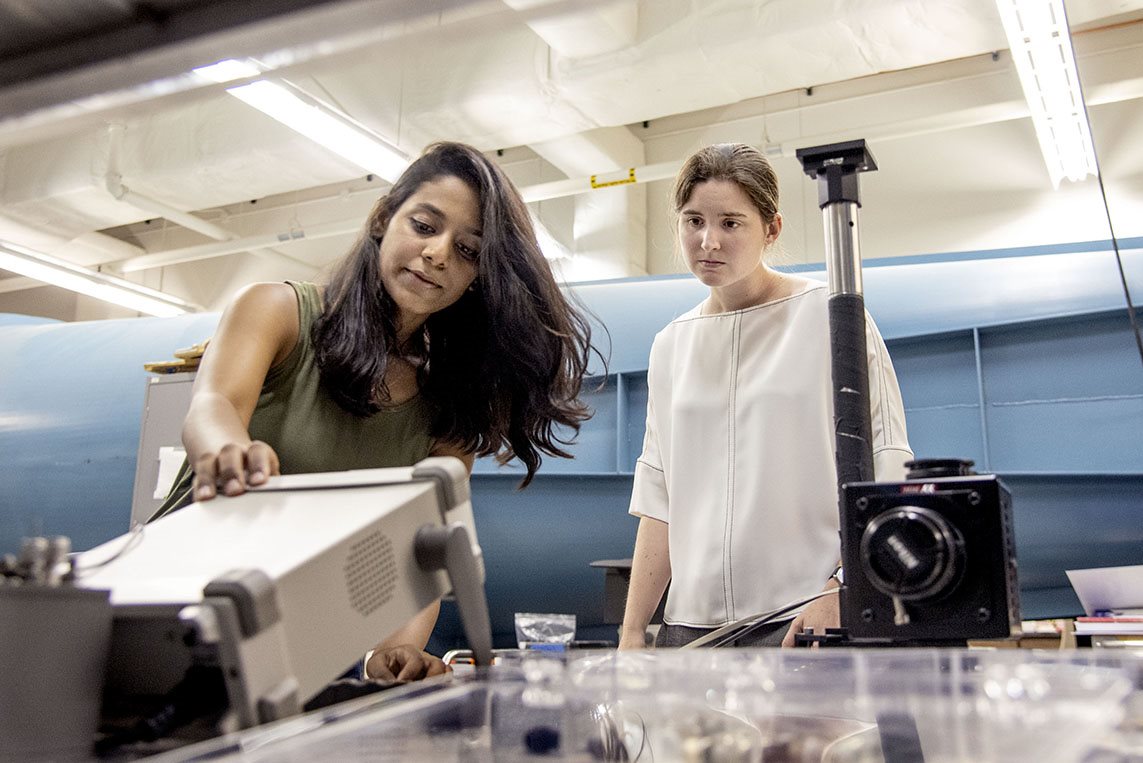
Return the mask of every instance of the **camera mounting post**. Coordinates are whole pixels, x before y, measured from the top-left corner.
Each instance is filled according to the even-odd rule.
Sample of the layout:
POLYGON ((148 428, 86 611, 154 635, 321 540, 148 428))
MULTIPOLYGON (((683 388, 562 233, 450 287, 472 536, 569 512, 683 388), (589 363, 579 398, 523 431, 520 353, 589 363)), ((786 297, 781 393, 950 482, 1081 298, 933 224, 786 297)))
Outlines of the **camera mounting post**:
POLYGON ((858 173, 878 170, 864 139, 797 149, 796 155, 807 175, 818 180, 819 202, 824 222, 827 272, 830 291, 829 312, 838 488, 849 482, 874 480, 866 353, 865 312, 862 286, 858 223, 860 201, 858 173))

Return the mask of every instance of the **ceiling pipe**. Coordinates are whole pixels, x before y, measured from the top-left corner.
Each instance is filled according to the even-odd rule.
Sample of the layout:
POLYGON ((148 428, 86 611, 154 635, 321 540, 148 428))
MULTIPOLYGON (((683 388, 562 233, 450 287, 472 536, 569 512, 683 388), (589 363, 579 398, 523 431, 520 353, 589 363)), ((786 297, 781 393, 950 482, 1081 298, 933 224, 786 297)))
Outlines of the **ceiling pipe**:
POLYGON ((119 169, 121 148, 126 129, 123 124, 109 124, 107 130, 109 138, 108 163, 104 181, 105 188, 115 199, 132 205, 139 209, 164 218, 170 221, 219 241, 235 239, 237 235, 196 216, 134 191, 124 184, 119 169))
MULTIPOLYGON (((302 241, 308 241, 359 232, 362 225, 361 219, 355 218, 292 229, 287 231, 259 235, 153 253, 108 263, 107 266, 121 273, 127 273, 208 259, 251 251, 269 246, 283 247, 302 241)), ((519 188, 525 202, 535 202, 585 193, 600 189, 651 182, 675 177, 683 161, 668 161, 588 176, 531 185, 519 188)), ((780 149, 770 145, 766 150, 770 154, 780 149)))
MULTIPOLYGON (((282 247, 298 241, 312 240, 356 232, 360 229, 361 219, 354 219, 311 226, 279 233, 265 234, 213 244, 200 245, 124 259, 107 265, 125 273, 229 255, 271 245, 282 247)), ((572 178, 520 187, 522 198, 529 203, 586 193, 599 189, 644 183, 673 178, 683 164, 682 160, 673 160, 584 177, 572 178)), ((796 148, 803 145, 815 145, 838 140, 836 135, 801 136, 797 142, 772 143, 760 148, 768 156, 793 156, 796 148)), ((951 129, 947 123, 894 131, 870 129, 869 133, 880 140, 908 137, 951 129)), ((987 118, 964 119, 965 125, 1014 119, 1027 114, 1015 109, 1001 114, 991 113, 987 118)))
MULTIPOLYGON (((244 252, 252 252, 270 245, 283 246, 301 241, 310 241, 361 231, 362 219, 356 219, 314 225, 278 233, 264 234, 222 242, 175 249, 122 260, 110 265, 121 272, 126 273, 207 259, 244 252)), ((292 262, 301 262, 290 257, 292 262)))
MULTIPOLYGON (((123 182, 119 167, 119 156, 125 128, 122 124, 112 124, 108 126, 109 141, 108 164, 105 179, 105 189, 116 199, 219 241, 236 241, 240 238, 237 234, 194 215, 132 190, 123 182)), ((312 265, 269 248, 261 247, 243 247, 233 251, 248 251, 252 254, 316 270, 312 265)), ((109 263, 113 268, 118 263, 109 263)))
POLYGON ((120 175, 109 173, 106 178, 105 187, 115 199, 132 205, 139 209, 170 221, 219 241, 237 238, 236 234, 230 233, 209 222, 188 213, 181 211, 133 191, 124 184, 120 175))

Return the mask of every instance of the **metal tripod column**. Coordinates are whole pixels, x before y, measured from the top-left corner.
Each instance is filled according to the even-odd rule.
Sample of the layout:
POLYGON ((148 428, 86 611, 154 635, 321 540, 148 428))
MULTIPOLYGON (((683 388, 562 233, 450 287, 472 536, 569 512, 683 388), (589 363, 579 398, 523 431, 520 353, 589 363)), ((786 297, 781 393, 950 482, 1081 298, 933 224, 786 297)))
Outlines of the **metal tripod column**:
POLYGON ((808 176, 818 180, 819 204, 823 214, 828 277, 830 290, 829 312, 838 488, 847 483, 874 480, 872 449, 865 319, 858 230, 858 211, 860 207, 857 173, 877 170, 876 165, 863 140, 845 142, 797 150, 796 154, 808 176))

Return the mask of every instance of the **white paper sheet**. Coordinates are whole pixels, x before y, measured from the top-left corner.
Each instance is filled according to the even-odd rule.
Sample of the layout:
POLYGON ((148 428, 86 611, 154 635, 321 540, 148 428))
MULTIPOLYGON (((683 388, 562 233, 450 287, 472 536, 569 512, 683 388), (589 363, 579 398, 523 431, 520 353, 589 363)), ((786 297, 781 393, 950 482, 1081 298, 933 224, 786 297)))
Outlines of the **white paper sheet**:
POLYGON ((1086 615, 1093 616, 1098 612, 1131 610, 1143 608, 1143 565, 1070 570, 1065 572, 1083 607, 1086 615))
POLYGON ((185 450, 180 447, 169 447, 165 446, 159 448, 159 466, 153 498, 159 500, 165 498, 173 485, 178 472, 185 458, 185 450))

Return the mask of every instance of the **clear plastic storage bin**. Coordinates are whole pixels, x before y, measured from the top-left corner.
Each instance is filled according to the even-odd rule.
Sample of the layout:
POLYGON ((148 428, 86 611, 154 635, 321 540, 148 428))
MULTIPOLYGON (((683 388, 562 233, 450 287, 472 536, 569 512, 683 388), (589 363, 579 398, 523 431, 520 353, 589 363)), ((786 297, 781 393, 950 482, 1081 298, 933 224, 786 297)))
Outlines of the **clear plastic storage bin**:
POLYGON ((808 762, 1081 761, 1112 733, 1140 676, 1139 658, 1124 655, 1108 658, 1093 652, 979 651, 940 649, 698 650, 595 652, 560 657, 524 652, 502 655, 491 669, 409 686, 166 755, 168 760, 318 761, 507 761, 547 759, 569 761, 785 761, 808 762))

